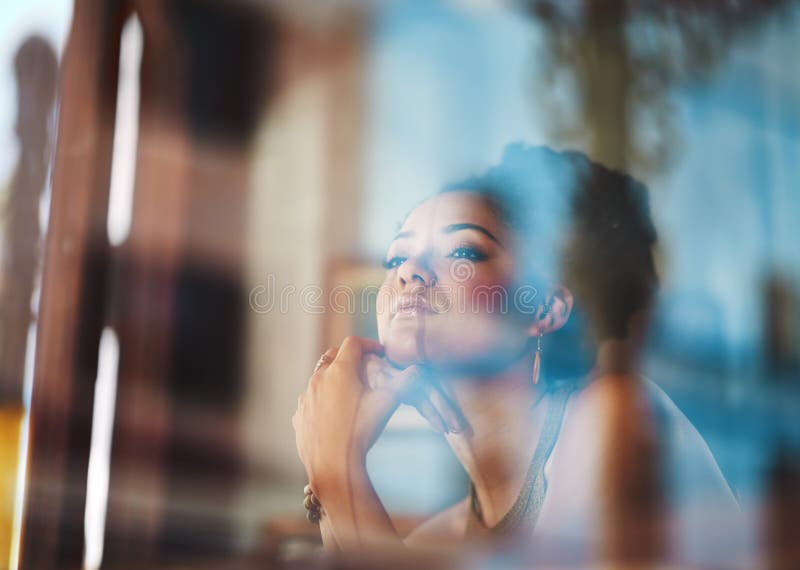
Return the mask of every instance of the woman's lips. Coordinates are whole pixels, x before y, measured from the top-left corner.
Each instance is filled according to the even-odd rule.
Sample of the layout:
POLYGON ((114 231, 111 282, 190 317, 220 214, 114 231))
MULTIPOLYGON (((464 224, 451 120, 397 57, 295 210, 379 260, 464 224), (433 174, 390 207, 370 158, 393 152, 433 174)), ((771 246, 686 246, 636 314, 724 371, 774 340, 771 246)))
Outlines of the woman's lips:
POLYGON ((429 303, 424 297, 415 296, 417 297, 401 297, 399 301, 395 312, 394 317, 398 318, 419 316, 425 314, 432 314, 433 312, 429 303))

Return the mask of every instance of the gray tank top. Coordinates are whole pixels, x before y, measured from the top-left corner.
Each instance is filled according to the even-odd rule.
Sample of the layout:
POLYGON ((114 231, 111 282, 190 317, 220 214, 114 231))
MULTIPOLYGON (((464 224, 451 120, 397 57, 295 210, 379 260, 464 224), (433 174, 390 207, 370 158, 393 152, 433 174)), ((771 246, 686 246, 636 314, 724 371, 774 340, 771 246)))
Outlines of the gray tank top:
POLYGON ((566 405, 569 397, 576 388, 573 384, 550 389, 545 395, 550 396, 542 429, 522 487, 515 502, 503 518, 493 527, 487 529, 483 521, 474 486, 470 481, 470 498, 471 508, 466 533, 468 537, 477 533, 488 534, 492 537, 530 536, 536 524, 547 490, 547 481, 544 474, 544 467, 556 443, 560 431, 566 405))

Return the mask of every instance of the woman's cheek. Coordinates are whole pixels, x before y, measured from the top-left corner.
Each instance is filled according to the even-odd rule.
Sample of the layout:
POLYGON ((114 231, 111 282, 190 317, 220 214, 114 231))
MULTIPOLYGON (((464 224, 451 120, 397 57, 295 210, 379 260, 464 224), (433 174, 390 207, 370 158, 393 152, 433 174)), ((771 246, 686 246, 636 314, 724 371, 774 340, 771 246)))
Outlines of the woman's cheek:
POLYGON ((467 285, 463 286, 459 292, 458 300, 455 304, 459 310, 475 315, 490 314, 506 314, 509 310, 510 295, 509 290, 506 284, 495 281, 487 281, 483 282, 473 282, 467 285))

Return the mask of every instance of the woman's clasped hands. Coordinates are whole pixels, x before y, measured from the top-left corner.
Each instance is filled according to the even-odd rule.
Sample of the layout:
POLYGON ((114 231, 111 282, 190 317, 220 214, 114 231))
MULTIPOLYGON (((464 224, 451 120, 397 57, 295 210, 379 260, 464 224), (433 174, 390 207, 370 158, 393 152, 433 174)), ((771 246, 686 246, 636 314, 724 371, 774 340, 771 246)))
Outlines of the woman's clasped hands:
POLYGON ((402 403, 413 405, 434 429, 442 433, 460 433, 467 429, 466 423, 457 407, 435 383, 428 369, 420 365, 412 365, 401 370, 393 366, 384 356, 383 345, 373 340, 353 336, 346 338, 340 346, 329 348, 321 359, 320 364, 309 380, 306 390, 298 398, 297 409, 292 419, 299 456, 305 467, 311 487, 318 498, 324 502, 325 494, 347 481, 348 474, 353 468, 364 469, 366 454, 383 431, 390 418, 402 403))

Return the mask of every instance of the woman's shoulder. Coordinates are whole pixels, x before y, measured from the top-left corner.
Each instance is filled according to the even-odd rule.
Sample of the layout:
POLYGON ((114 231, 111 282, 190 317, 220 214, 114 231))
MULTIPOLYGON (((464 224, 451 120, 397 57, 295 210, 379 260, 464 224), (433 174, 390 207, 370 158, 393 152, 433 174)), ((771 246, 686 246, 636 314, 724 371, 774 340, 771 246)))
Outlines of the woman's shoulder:
POLYGON ((707 499, 711 498, 738 506, 733 494, 708 444, 698 430, 673 401, 656 383, 648 379, 643 379, 653 407, 660 418, 660 424, 668 451, 669 466, 672 479, 672 490, 675 498, 687 498, 696 499, 698 495, 707 499))
POLYGON ((628 444, 634 448, 656 445, 661 455, 662 476, 669 489, 671 500, 677 503, 688 501, 696 504, 699 497, 705 502, 712 498, 719 504, 736 505, 736 500, 709 447, 702 435, 664 390, 652 380, 639 376, 602 376, 574 394, 564 428, 565 438, 582 447, 588 443, 602 449, 611 441, 616 448, 628 444))
POLYGON ((633 438, 648 437, 652 435, 647 428, 652 422, 655 410, 646 385, 641 379, 630 375, 615 374, 603 376, 582 384, 566 388, 569 394, 563 422, 561 439, 571 443, 584 445, 589 444, 596 449, 599 441, 612 436, 623 436, 633 438))
POLYGON ((451 506, 427 519, 408 534, 404 540, 405 545, 413 547, 432 547, 439 549, 449 541, 457 542, 464 537, 469 513, 469 499, 465 498, 451 506))
POLYGON ((584 423, 615 419, 637 429, 648 426, 657 431, 659 435, 676 438, 685 445, 708 449, 702 437, 693 425, 668 395, 654 381, 641 376, 621 374, 609 374, 586 383, 573 389, 568 406, 572 422, 584 423))
POLYGON ((597 379, 571 395, 548 480, 551 484, 546 503, 548 530, 597 540, 598 529, 590 522, 603 516, 610 502, 621 497, 609 494, 608 480, 636 481, 639 474, 655 475, 667 509, 669 530, 675 557, 700 564, 747 558, 751 540, 737 502, 708 445, 698 430, 665 391, 650 379, 632 376, 608 376, 597 379))

